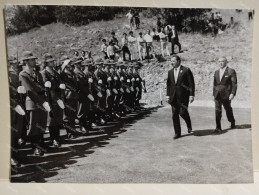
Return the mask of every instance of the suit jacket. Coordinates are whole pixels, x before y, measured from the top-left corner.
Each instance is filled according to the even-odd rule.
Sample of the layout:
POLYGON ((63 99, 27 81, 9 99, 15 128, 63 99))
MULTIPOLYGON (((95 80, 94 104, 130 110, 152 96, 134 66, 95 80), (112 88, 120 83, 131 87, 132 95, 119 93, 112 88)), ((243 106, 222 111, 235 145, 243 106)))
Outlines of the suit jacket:
POLYGON ((173 34, 171 30, 168 34, 168 42, 177 41, 179 41, 178 34, 177 30, 175 30, 175 36, 173 39, 172 36, 173 34))
POLYGON ((189 96, 194 96, 195 94, 195 87, 194 78, 192 73, 190 69, 186 67, 182 66, 181 65, 179 72, 177 81, 175 84, 174 72, 174 68, 169 71, 168 70, 167 89, 167 96, 169 96, 169 101, 170 105, 172 103, 174 98, 176 97, 177 98, 177 102, 182 103, 186 105, 188 105, 189 100, 189 96))
POLYGON ((236 95, 237 85, 237 79, 235 70, 228 67, 227 67, 220 82, 220 72, 219 70, 215 71, 214 77, 213 94, 213 95, 215 99, 219 97, 224 100, 229 98, 230 93, 231 94, 236 95))
POLYGON ((34 71, 34 72, 30 74, 26 70, 22 70, 19 75, 19 79, 22 85, 26 89, 27 95, 25 105, 26 103, 26 110, 32 110, 40 108, 45 101, 45 89, 43 80, 41 75, 38 71, 34 71))

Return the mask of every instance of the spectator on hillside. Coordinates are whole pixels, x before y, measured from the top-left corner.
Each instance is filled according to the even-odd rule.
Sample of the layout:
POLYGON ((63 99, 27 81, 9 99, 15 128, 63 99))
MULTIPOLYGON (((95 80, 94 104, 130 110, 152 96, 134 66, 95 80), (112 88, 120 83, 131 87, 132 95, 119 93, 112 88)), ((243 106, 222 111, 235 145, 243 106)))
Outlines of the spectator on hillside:
POLYGON ((172 26, 172 28, 169 33, 168 36, 168 41, 171 42, 172 46, 171 44, 171 55, 175 54, 174 50, 174 46, 177 45, 179 49, 179 54, 182 50, 181 49, 181 43, 180 45, 177 29, 176 31, 175 26, 172 26))
POLYGON ((146 52, 147 58, 150 58, 151 54, 151 52, 153 48, 152 41, 153 43, 153 38, 150 33, 150 30, 147 30, 147 34, 144 36, 144 40, 146 43, 146 52))
POLYGON ((159 37, 159 33, 158 32, 162 30, 159 29, 157 33, 155 28, 153 28, 151 34, 151 35, 153 38, 153 40, 159 41, 160 39, 159 37))
POLYGON ((107 49, 108 45, 106 42, 106 39, 102 39, 103 45, 102 43, 101 49, 101 51, 104 55, 104 59, 108 59, 107 53, 107 49))
POLYGON ((165 57, 165 52, 167 56, 170 56, 170 53, 168 48, 167 35, 166 35, 164 30, 159 33, 159 34, 161 45, 161 52, 163 57, 165 57))
POLYGON ((133 22, 134 22, 133 19, 133 15, 131 9, 130 9, 126 16, 127 17, 129 22, 130 30, 132 30, 133 22))
POLYGON ((138 29, 140 24, 139 12, 137 11, 135 12, 133 18, 134 16, 135 26, 136 24, 136 29, 138 29))
POLYGON ((125 33, 123 33, 122 44, 123 59, 123 61, 126 61, 126 53, 127 53, 129 57, 129 61, 131 61, 131 54, 128 47, 128 41, 127 34, 125 33))
POLYGON ((94 60, 91 54, 91 51, 87 51, 87 54, 84 59, 87 60, 91 61, 93 64, 94 60))
POLYGON ((85 51, 82 51, 81 54, 82 61, 83 60, 85 59, 85 51))
POLYGON ((107 55, 109 59, 114 60, 115 58, 115 49, 114 45, 115 43, 111 41, 110 40, 109 45, 107 48, 107 55))
POLYGON ((77 51, 74 52, 74 57, 77 58, 79 57, 79 52, 77 51))
POLYGON ((159 16, 157 19, 157 30, 162 29, 162 25, 161 18, 159 16))
POLYGON ((251 9, 248 13, 248 19, 251 20, 253 19, 253 11, 251 9))
POLYGON ((114 43, 114 45, 118 46, 118 40, 115 35, 115 32, 112 32, 111 34, 112 36, 110 41, 114 43))
POLYGON ((141 33, 140 31, 139 36, 137 39, 138 48, 139 58, 141 61, 145 59, 145 45, 144 41, 145 43, 142 32, 141 33))
POLYGON ((137 39, 134 37, 133 32, 134 31, 130 31, 129 34, 128 40, 128 44, 129 50, 131 54, 131 60, 135 60, 137 58, 136 49, 137 49, 136 47, 136 43, 137 39))

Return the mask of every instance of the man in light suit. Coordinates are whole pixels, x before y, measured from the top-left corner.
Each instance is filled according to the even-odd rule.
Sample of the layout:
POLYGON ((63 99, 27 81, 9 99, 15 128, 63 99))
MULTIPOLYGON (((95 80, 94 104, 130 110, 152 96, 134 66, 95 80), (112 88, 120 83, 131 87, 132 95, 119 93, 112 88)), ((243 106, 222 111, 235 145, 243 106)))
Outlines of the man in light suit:
POLYGON ((167 87, 167 99, 169 104, 171 104, 172 110, 172 117, 174 125, 175 134, 174 139, 180 138, 181 136, 181 131, 180 120, 179 115, 184 119, 187 125, 188 131, 189 134, 192 130, 192 126, 191 121, 188 110, 188 105, 190 101, 191 104, 194 100, 195 88, 194 78, 192 73, 190 69, 181 65, 181 60, 179 56, 175 55, 173 55, 171 59, 172 64, 173 68, 169 72, 168 70, 167 87))
POLYGON ((219 59, 220 66, 220 70, 215 71, 214 77, 213 94, 215 101, 216 126, 216 128, 213 132, 220 132, 222 131, 221 126, 222 108, 222 104, 224 106, 228 120, 231 124, 231 128, 235 128, 235 119, 233 115, 233 111, 231 106, 231 102, 234 98, 236 94, 237 86, 237 79, 235 70, 228 67, 227 65, 228 61, 225 57, 223 57, 219 59))

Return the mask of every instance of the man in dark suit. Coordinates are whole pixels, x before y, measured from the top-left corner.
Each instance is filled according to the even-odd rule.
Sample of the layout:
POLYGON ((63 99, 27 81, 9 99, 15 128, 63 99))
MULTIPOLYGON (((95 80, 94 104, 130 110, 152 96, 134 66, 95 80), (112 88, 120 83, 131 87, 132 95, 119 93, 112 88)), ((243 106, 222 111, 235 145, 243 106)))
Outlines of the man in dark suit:
POLYGON ((182 52, 181 47, 181 43, 180 45, 177 29, 176 31, 175 26, 172 26, 172 29, 169 29, 168 37, 168 41, 171 42, 171 55, 175 54, 174 53, 174 46, 177 45, 179 49, 179 53, 182 52))
POLYGON ((189 134, 192 130, 192 126, 190 117, 188 111, 188 107, 189 101, 191 104, 194 100, 195 88, 194 78, 192 73, 190 69, 181 65, 181 60, 179 56, 175 55, 173 55, 171 59, 172 64, 173 68, 169 72, 168 70, 167 89, 167 99, 169 104, 171 104, 172 110, 172 117, 174 125, 175 134, 174 139, 181 137, 181 131, 180 120, 179 115, 184 119, 187 125, 188 131, 189 134))
POLYGON ((226 110, 226 114, 229 122, 231 122, 231 128, 235 128, 235 120, 233 115, 233 111, 231 106, 231 102, 234 98, 236 94, 237 86, 237 79, 235 70, 228 67, 227 65, 228 61, 225 57, 223 57, 219 59, 220 66, 220 70, 215 71, 214 77, 213 94, 215 101, 216 126, 216 128, 214 132, 218 132, 222 131, 221 126, 222 108, 222 104, 226 110))

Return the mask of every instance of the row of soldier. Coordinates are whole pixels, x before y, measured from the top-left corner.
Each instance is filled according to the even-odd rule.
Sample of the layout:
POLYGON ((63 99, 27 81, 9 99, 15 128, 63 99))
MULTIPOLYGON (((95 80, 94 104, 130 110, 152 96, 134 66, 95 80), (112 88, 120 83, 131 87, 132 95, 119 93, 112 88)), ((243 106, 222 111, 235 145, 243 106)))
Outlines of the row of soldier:
POLYGON ((62 142, 59 131, 63 128, 67 131, 67 139, 73 139, 82 134, 87 134, 95 125, 103 125, 116 118, 120 118, 128 113, 142 109, 139 102, 142 95, 142 89, 145 90, 144 83, 138 71, 139 67, 137 63, 133 64, 123 62, 115 64, 113 60, 105 60, 99 59, 94 62, 80 58, 74 58, 70 59, 64 55, 60 62, 61 66, 59 71, 56 70, 57 65, 55 59, 52 55, 48 53, 44 55, 44 64, 40 71, 36 58, 30 51, 24 51, 20 66, 24 67, 19 72, 19 66, 18 61, 15 57, 9 58, 9 65, 11 117, 11 144, 12 148, 11 157, 11 164, 15 166, 19 165, 19 147, 27 142, 31 144, 35 156, 42 156, 46 150, 44 142, 44 134, 48 128, 51 141, 54 147, 60 147, 62 142))

